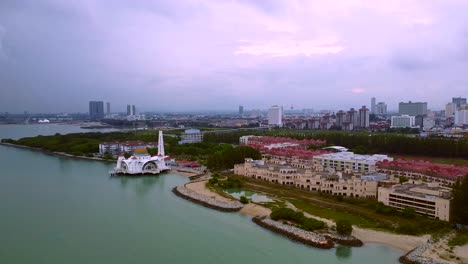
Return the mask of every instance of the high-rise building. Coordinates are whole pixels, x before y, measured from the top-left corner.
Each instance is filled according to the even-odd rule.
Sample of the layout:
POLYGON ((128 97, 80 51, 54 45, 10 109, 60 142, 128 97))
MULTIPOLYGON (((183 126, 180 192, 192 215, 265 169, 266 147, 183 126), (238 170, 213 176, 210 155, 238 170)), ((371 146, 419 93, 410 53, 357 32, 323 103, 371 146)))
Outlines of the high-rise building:
POLYGON ((360 108, 359 111, 359 127, 362 128, 368 128, 369 126, 369 109, 366 108, 366 106, 362 106, 361 110, 360 108))
POLYGON ((359 127, 359 116, 357 112, 354 108, 350 108, 350 109, 347 113, 348 118, 350 123, 351 123, 353 127, 359 127))
POLYGON ((282 127, 283 112, 282 110, 283 108, 276 105, 274 106, 272 106, 268 111, 268 125, 282 127))
POLYGON ((238 112, 239 110, 239 115, 243 115, 244 111, 244 107, 241 105, 240 104, 239 108, 238 112))
POLYGON ((454 124, 459 126, 468 125, 468 105, 464 104, 466 105, 459 106, 461 107, 455 112, 454 124))
POLYGON ((403 115, 399 116, 392 116, 391 119, 391 127, 394 128, 404 128, 408 127, 411 128, 415 127, 415 116, 403 115))
POLYGON ((463 105, 467 104, 467 100, 466 98, 458 97, 453 97, 451 102, 455 104, 457 108, 461 107, 463 105))
POLYGON ((104 119, 104 102, 102 101, 90 101, 89 104, 89 111, 90 119, 94 121, 97 121, 102 119, 103 117, 104 119))
POLYGON ((422 115, 426 115, 427 113, 427 102, 413 102, 409 101, 408 103, 402 102, 399 103, 399 114, 402 115, 408 115, 413 116, 422 115))
POLYGON ((373 97, 371 99, 371 114, 376 114, 376 99, 377 98, 373 97))
POLYGON ((342 127, 345 120, 345 112, 341 110, 336 113, 336 125, 340 127, 342 127))
POLYGON ((110 102, 107 102, 106 105, 106 114, 109 115, 110 115, 110 110, 111 112, 110 107, 110 102))
POLYGON ((456 104, 454 103, 447 103, 445 109, 445 117, 453 117, 455 112, 457 108, 456 104))
POLYGON ((131 116, 136 115, 136 111, 134 110, 136 110, 135 105, 132 105, 128 104, 127 107, 127 116, 131 116))
POLYGON ((383 102, 379 102, 376 106, 376 110, 375 114, 383 115, 387 114, 387 104, 383 102))

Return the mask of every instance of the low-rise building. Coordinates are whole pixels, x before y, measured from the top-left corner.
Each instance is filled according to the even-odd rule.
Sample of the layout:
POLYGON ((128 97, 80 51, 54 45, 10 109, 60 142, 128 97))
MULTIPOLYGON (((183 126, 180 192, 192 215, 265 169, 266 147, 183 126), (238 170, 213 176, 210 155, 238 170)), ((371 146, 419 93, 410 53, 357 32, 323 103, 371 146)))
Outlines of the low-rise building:
POLYGON ((106 142, 99 144, 99 151, 100 155, 111 154, 113 155, 121 153, 133 153, 135 149, 153 148, 157 148, 158 144, 154 142, 132 141, 126 141, 124 142, 106 142))
POLYGON ((339 195, 352 197, 373 198, 377 198, 377 188, 380 181, 388 180, 388 177, 378 176, 369 176, 369 177, 353 175, 348 175, 340 172, 336 173, 322 172, 317 172, 310 169, 305 169, 297 168, 285 165, 278 165, 265 163, 265 160, 258 160, 246 159, 244 164, 236 164, 234 168, 234 173, 243 176, 278 184, 297 187, 297 188, 326 193, 333 195, 339 195))
POLYGON ((415 212, 445 221, 450 221, 450 209, 451 189, 446 187, 442 187, 437 183, 424 183, 421 181, 412 180, 402 184, 395 185, 391 187, 378 187, 378 201, 379 201, 388 206, 400 209, 410 208, 415 210, 415 212))
POLYGON ((314 169, 321 171, 327 169, 332 169, 338 171, 343 171, 349 173, 353 172, 366 173, 372 173, 377 171, 376 163, 386 160, 393 161, 393 158, 389 157, 386 155, 375 154, 373 155, 365 155, 355 154, 352 152, 340 152, 336 153, 332 153, 319 155, 313 157, 314 169))
POLYGON ((384 173, 396 176, 396 177, 403 176, 412 179, 436 182, 448 186, 453 185, 458 179, 462 179, 468 172, 468 165, 441 164, 426 160, 412 160, 398 159, 393 161, 383 161, 377 163, 378 171, 384 173))
POLYGON ((411 128, 415 127, 416 119, 416 117, 414 116, 406 115, 402 115, 400 116, 392 116, 391 119, 391 127, 394 128, 407 128, 407 127, 411 128))
POLYGON ((183 144, 200 143, 203 141, 203 133, 198 129, 187 129, 181 137, 182 139, 183 140, 179 141, 179 144, 183 144))

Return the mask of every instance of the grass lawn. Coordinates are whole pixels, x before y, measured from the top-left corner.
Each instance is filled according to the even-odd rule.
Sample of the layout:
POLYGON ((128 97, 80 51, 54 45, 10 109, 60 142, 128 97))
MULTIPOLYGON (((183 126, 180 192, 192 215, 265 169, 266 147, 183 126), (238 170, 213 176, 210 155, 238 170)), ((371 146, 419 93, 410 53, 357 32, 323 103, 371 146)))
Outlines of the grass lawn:
POLYGON ((468 230, 457 230, 456 234, 448 243, 449 246, 462 246, 466 244, 468 244, 468 230))

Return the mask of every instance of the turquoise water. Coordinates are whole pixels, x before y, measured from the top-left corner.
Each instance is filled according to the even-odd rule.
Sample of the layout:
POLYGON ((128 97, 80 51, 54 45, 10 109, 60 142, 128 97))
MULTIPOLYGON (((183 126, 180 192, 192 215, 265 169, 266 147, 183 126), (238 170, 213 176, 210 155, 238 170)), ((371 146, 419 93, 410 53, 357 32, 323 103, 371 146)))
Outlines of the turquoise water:
MULTIPOLYGON (((138 263, 236 263, 380 263, 397 263, 398 258, 403 252, 382 245, 370 244, 360 248, 339 247, 331 250, 320 250, 296 243, 261 228, 251 222, 250 217, 237 213, 222 213, 191 203, 172 194, 171 188, 188 181, 186 177, 171 173, 150 178, 110 178, 108 172, 114 164, 62 158, 41 153, 12 147, 0 146, 0 252, 0 263, 11 264, 97 263, 101 264, 138 263)), ((5 135, 0 129, 0 138, 5 135)))

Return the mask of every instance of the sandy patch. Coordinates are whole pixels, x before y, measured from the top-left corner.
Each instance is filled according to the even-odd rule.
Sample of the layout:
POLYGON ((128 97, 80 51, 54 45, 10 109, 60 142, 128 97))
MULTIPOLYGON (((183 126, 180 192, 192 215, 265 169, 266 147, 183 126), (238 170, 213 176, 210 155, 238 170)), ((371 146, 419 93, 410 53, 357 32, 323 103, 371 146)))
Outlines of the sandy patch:
POLYGON ((430 237, 429 235, 419 236, 399 235, 386 232, 373 230, 369 229, 364 229, 356 227, 353 227, 353 235, 365 243, 378 243, 386 245, 402 250, 406 252, 411 250, 426 242, 430 237))
POLYGON ((187 183, 185 186, 186 188, 198 193, 212 198, 218 200, 227 202, 231 202, 233 200, 222 196, 215 192, 213 192, 206 187, 206 185, 207 181, 197 181, 199 182, 187 183))
POLYGON ((242 213, 251 216, 261 216, 270 215, 271 211, 271 210, 267 208, 257 204, 251 203, 247 204, 239 211, 242 213))
POLYGON ((465 246, 457 246, 454 248, 454 252, 456 255, 456 256, 460 257, 462 261, 461 263, 468 263, 468 245, 463 245, 465 246))
POLYGON ((178 174, 188 177, 194 176, 199 174, 200 173, 196 173, 182 170, 172 168, 174 169, 171 170, 178 174))

